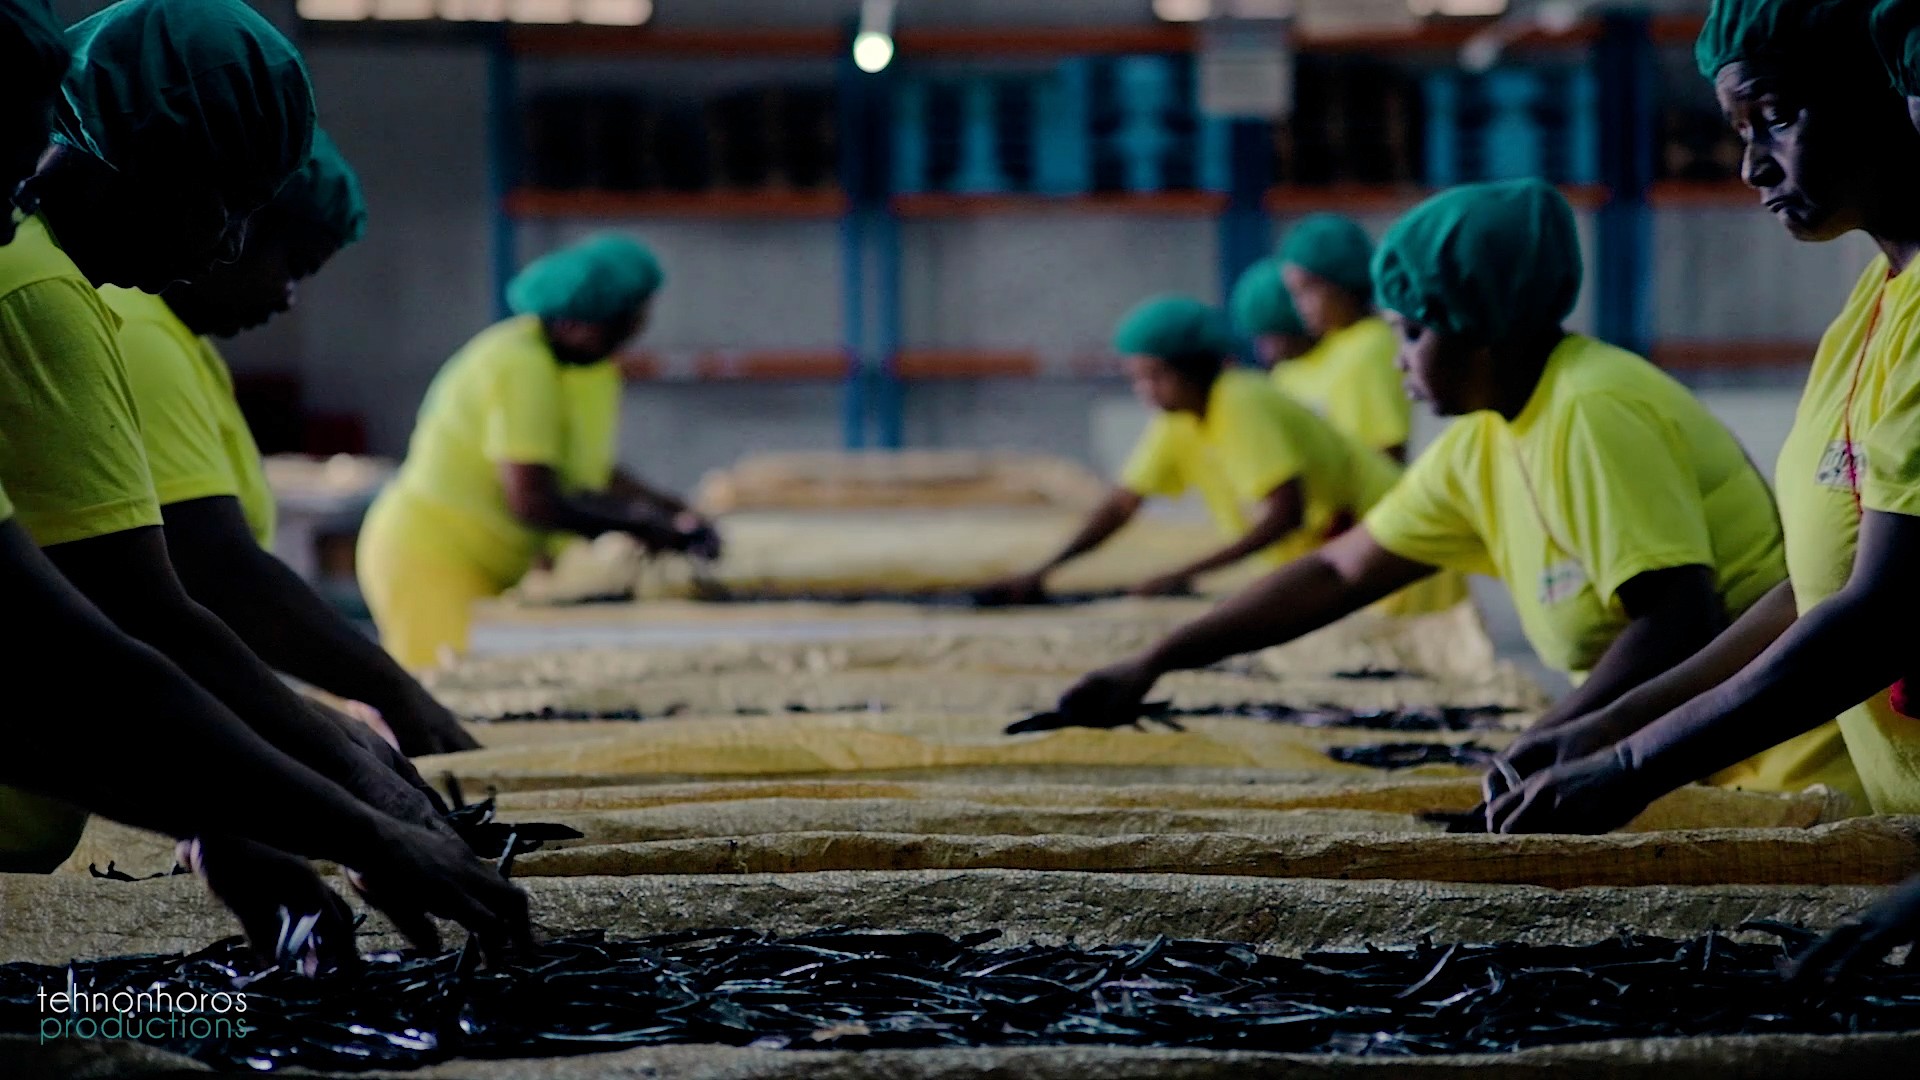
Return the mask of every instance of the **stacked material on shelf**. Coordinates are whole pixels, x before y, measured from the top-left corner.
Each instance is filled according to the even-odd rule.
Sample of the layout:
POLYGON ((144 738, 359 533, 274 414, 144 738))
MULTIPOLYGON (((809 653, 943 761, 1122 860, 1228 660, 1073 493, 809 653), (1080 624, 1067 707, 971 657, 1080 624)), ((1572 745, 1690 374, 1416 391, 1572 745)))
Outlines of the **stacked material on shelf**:
POLYGON ((1109 486, 1088 469, 1067 459, 1045 455, 963 450, 910 450, 902 451, 769 453, 745 457, 730 468, 707 473, 699 487, 695 502, 708 514, 730 514, 744 511, 932 508, 1049 507, 1077 511, 1089 510, 1105 496, 1109 486))

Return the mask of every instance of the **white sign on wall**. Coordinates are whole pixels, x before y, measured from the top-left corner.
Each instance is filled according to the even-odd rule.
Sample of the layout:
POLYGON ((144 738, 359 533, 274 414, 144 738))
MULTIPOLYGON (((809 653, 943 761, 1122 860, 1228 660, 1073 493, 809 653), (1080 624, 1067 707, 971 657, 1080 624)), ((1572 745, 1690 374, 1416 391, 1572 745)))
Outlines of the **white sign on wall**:
POLYGON ((1294 55, 1284 33, 1274 26, 1240 25, 1229 22, 1210 25, 1204 30, 1197 62, 1199 106, 1207 116, 1281 120, 1291 113, 1294 99, 1294 55))

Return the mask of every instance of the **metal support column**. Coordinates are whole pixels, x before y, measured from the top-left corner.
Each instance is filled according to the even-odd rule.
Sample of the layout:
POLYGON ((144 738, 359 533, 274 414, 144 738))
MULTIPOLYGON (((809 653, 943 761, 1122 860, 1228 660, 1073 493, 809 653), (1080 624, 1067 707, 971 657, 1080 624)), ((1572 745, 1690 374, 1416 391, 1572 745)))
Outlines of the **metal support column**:
POLYGON ((899 374, 898 361, 902 349, 901 272, 901 225, 891 209, 890 200, 883 199, 881 207, 873 212, 874 225, 872 236, 876 250, 877 328, 875 380, 871 402, 877 447, 898 450, 903 444, 904 383, 899 374))
POLYGON ((499 319, 509 316, 505 298, 506 286, 518 269, 516 222, 507 210, 507 197, 520 178, 518 164, 520 145, 519 109, 515 61, 504 27, 494 31, 489 50, 488 73, 488 191, 491 232, 492 299, 499 319))
POLYGON ((847 365, 843 380, 842 409, 843 444, 848 450, 867 447, 868 392, 871 356, 867 343, 867 239, 869 208, 872 200, 869 179, 874 171, 869 157, 873 143, 869 129, 872 121, 871 90, 866 75, 852 63, 851 50, 854 27, 849 24, 836 69, 840 184, 848 201, 841 224, 843 335, 847 365))
POLYGON ((1593 61, 1596 69, 1600 176, 1610 195, 1599 212, 1596 249, 1593 254, 1596 326, 1600 338, 1643 355, 1653 346, 1654 218, 1647 196, 1653 180, 1656 127, 1657 66, 1648 18, 1643 14, 1606 15, 1593 61))
POLYGON ((1265 210, 1265 197, 1273 178, 1273 125, 1266 120, 1236 119, 1230 122, 1228 146, 1229 158, 1227 205, 1218 222, 1218 249, 1220 264, 1220 297, 1227 301, 1237 280, 1248 267, 1271 253, 1271 225, 1265 210))
POLYGON ((901 344, 899 225, 891 210, 892 118, 889 111, 891 69, 872 74, 860 71, 851 60, 852 26, 838 66, 841 182, 849 203, 842 225, 845 336, 848 362, 842 413, 846 447, 896 449, 902 442, 902 390, 895 361, 901 344))

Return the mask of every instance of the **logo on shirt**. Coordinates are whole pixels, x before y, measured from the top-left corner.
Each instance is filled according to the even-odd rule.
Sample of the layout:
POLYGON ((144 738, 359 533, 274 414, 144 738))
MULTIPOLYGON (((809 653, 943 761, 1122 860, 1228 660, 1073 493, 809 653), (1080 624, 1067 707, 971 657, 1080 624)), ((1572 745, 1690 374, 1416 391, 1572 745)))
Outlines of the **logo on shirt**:
POLYGON ((1850 455, 1848 442, 1842 439, 1830 442, 1820 458, 1815 477, 1816 483, 1821 486, 1847 491, 1853 490, 1859 477, 1864 475, 1867 469, 1867 458, 1865 448, 1854 444, 1850 455), (1852 463, 1852 476, 1849 471, 1850 458, 1852 463))
POLYGON ((1538 594, 1540 603, 1544 606, 1555 605, 1578 594, 1586 583, 1586 575, 1579 561, 1570 559, 1546 567, 1540 574, 1538 594))

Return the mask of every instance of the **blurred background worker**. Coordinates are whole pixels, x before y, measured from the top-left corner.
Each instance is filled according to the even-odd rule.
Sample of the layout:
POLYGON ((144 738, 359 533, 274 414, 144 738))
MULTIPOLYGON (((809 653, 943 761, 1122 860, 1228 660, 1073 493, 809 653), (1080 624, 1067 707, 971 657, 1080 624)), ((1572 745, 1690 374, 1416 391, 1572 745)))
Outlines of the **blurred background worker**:
POLYGON ((1273 371, 1276 385, 1282 385, 1296 370, 1285 366, 1311 352, 1319 339, 1307 329, 1293 302, 1277 260, 1270 257, 1257 261, 1237 278, 1229 303, 1235 330, 1244 339, 1253 343, 1259 364, 1273 371))
POLYGON ((1275 364, 1273 377, 1280 388, 1323 414, 1337 429, 1399 461, 1405 461, 1411 429, 1411 404, 1394 363, 1396 346, 1391 329, 1373 312, 1373 284, 1369 269, 1374 245, 1360 224, 1337 214, 1320 213, 1308 216, 1288 227, 1275 257, 1294 306, 1315 345, 1301 356, 1275 364))
MULTIPOLYGON (((1119 484, 1061 552, 1035 571, 989 586, 984 595, 1029 600, 1043 595, 1048 574, 1105 543, 1131 521, 1148 497, 1175 498, 1197 490, 1227 544, 1133 587, 1137 595, 1172 595, 1192 591, 1198 578, 1256 555, 1280 566, 1345 531, 1393 487, 1400 468, 1383 454, 1360 444, 1273 386, 1267 378, 1234 363, 1232 335, 1222 312, 1187 296, 1161 296, 1144 301, 1122 318, 1114 333, 1114 349, 1126 359, 1136 395, 1158 413, 1123 470, 1119 484)), ((1463 590, 1425 593, 1423 610, 1437 610, 1465 598, 1463 590)))
MULTIPOLYGON (((1584 274, 1572 209, 1554 188, 1536 180, 1457 187, 1420 205, 1396 223, 1373 262, 1379 294, 1397 323, 1402 363, 1419 395, 1453 423, 1355 529, 1284 568, 1143 653, 1088 676, 1062 697, 1062 712, 1095 724, 1129 723, 1159 677, 1294 639, 1443 568, 1498 575, 1509 584, 1530 640, 1544 661, 1583 680, 1537 721, 1547 727, 1600 708, 1690 658, 1785 577, 1781 532, 1766 485, 1730 433, 1676 383, 1640 358, 1563 329, 1584 274)), ((1816 781, 1857 795, 1859 787, 1838 732, 1829 724, 1762 753, 1721 779, 1753 788, 1796 791, 1816 781)))
POLYGON ((371 706, 408 755, 460 750, 477 746, 448 710, 271 552, 276 510, 257 447, 234 396, 231 373, 207 334, 231 336, 291 309, 297 285, 365 232, 366 211, 358 180, 330 138, 316 129, 311 157, 250 221, 242 255, 191 282, 173 284, 161 294, 108 286, 100 294, 120 320, 119 338, 162 513, 170 556, 189 594, 226 622, 254 652, 276 668, 343 698, 371 706))
POLYGON ((650 304, 665 277, 652 251, 624 236, 600 234, 534 261, 509 284, 506 299, 515 316, 482 332, 450 359, 429 388, 400 474, 371 509, 359 542, 358 576, 383 644, 406 667, 419 671, 467 648, 472 605, 513 585, 534 564, 552 534, 631 533, 650 548, 718 557, 719 535, 677 497, 650 487, 615 467, 622 379, 612 355, 646 326, 650 304))

